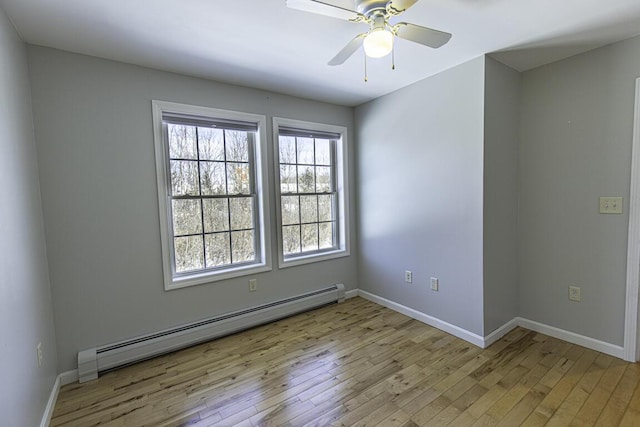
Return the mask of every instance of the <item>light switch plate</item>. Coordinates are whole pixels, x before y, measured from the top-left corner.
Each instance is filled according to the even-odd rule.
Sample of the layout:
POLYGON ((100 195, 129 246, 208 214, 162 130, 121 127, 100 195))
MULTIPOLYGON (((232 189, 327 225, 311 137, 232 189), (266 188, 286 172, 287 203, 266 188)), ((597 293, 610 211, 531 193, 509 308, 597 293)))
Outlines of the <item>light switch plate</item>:
POLYGON ((602 214, 623 214, 623 197, 599 197, 599 212, 602 214))

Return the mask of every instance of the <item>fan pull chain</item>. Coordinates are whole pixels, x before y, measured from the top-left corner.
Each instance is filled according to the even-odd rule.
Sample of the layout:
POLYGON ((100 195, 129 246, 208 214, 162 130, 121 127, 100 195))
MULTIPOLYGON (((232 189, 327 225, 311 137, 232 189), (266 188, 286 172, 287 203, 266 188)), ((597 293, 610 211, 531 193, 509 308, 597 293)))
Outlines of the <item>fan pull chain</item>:
POLYGON ((395 50, 393 47, 391 52, 392 58, 392 65, 391 69, 394 70, 395 70, 395 50))
POLYGON ((367 69, 367 56, 365 52, 364 57, 364 81, 365 83, 368 82, 367 69))

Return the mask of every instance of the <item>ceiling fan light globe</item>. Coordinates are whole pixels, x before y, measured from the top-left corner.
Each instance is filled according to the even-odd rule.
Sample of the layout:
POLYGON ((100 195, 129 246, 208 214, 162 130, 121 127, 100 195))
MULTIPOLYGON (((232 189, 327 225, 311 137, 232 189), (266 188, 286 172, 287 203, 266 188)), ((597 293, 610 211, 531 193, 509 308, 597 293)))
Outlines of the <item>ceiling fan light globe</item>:
POLYGON ((392 33, 386 29, 380 28, 382 29, 372 29, 363 41, 363 46, 366 56, 373 58, 380 58, 389 54, 393 49, 393 40, 394 38, 392 33))

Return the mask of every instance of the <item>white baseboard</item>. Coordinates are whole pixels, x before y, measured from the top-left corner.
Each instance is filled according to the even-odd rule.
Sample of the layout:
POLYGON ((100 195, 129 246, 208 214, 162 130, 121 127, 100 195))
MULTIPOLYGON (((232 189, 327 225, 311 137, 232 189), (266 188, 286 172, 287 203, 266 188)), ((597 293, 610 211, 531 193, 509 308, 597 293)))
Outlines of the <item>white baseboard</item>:
POLYGON ((479 347, 484 348, 484 338, 476 334, 454 325, 405 306, 368 292, 362 290, 358 290, 358 295, 366 299, 427 324, 444 331, 479 347))
POLYGON ((41 420, 40 427, 48 427, 52 418, 59 391, 61 386, 60 381, 60 374, 56 378, 52 388, 43 416, 41 420))
POLYGON ((75 369, 70 371, 64 372, 59 375, 60 379, 60 386, 64 386, 69 384, 78 382, 79 376, 78 371, 79 370, 75 369))
POLYGON ((363 290, 356 290, 357 295, 383 306, 446 332, 481 348, 486 348, 499 340, 509 332, 518 326, 594 350, 619 358, 624 360, 624 348, 622 347, 541 323, 519 317, 514 318, 488 335, 483 337, 454 325, 413 309, 363 290))
POLYGON ((600 352, 622 359, 624 359, 624 349, 623 347, 608 343, 575 333, 534 321, 518 317, 515 319, 518 325, 524 328, 563 340, 575 344, 600 352))
POLYGON ((484 337, 484 343, 483 348, 487 348, 492 344, 496 342, 512 330, 519 326, 518 322, 518 318, 514 318, 502 326, 492 332, 488 335, 484 337))
POLYGON ((348 299, 356 297, 360 294, 359 293, 358 289, 354 289, 356 290, 350 290, 345 292, 345 299, 348 299))
POLYGON ((73 383, 78 381, 78 370, 73 370, 62 373, 57 376, 52 388, 47 404, 45 411, 41 420, 40 427, 48 427, 50 424, 59 392, 61 387, 65 385, 73 383))

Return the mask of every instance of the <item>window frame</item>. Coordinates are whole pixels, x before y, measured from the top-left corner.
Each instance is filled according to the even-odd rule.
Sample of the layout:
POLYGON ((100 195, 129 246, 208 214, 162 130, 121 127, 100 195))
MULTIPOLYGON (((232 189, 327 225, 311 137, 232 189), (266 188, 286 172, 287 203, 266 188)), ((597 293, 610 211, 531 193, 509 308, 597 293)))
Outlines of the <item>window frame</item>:
POLYGON ((154 100, 152 104, 159 214, 164 286, 166 291, 249 275, 272 270, 271 260, 270 219, 268 192, 266 117, 262 115, 154 100), (165 135, 164 114, 192 116, 212 120, 249 122, 258 126, 253 139, 253 152, 249 152, 249 159, 253 161, 251 173, 253 173, 255 189, 255 244, 257 262, 245 264, 234 264, 213 269, 194 272, 175 272, 173 237, 173 220, 171 212, 171 186, 169 162, 169 148, 165 135))
POLYGON ((279 269, 350 256, 349 186, 348 179, 349 175, 348 166, 348 132, 347 127, 292 119, 273 117, 273 139, 274 157, 276 228, 278 247, 278 257, 279 269), (293 128, 314 132, 339 134, 340 138, 335 141, 334 157, 332 166, 334 174, 333 179, 335 187, 335 197, 337 206, 335 210, 336 232, 336 241, 337 247, 333 249, 313 251, 286 257, 284 253, 281 203, 282 199, 280 177, 280 158, 279 149, 280 127, 293 128))

